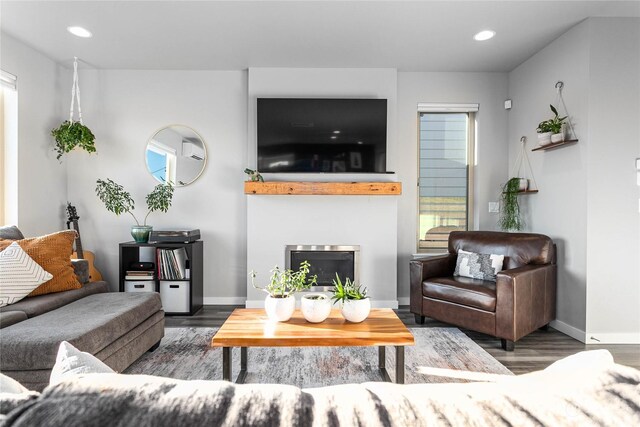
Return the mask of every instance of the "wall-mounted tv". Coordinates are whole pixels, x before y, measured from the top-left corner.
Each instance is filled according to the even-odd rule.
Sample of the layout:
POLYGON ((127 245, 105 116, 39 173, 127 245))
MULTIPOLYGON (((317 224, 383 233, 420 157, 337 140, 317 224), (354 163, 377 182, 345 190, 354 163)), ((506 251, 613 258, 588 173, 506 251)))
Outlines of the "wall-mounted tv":
POLYGON ((319 99, 297 98, 257 98, 257 169, 262 173, 303 172, 318 173, 386 173, 387 99, 319 99))

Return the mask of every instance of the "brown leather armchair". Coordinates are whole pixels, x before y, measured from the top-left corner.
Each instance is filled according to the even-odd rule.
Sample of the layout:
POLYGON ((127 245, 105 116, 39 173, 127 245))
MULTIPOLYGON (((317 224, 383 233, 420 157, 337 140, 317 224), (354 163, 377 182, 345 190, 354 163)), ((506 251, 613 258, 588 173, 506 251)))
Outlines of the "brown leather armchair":
POLYGON ((410 311, 415 315, 417 323, 424 323, 425 316, 461 327, 495 336, 501 339, 502 349, 513 351, 515 341, 540 328, 545 327, 555 318, 557 273, 555 245, 549 237, 539 234, 478 231, 460 231, 449 233, 448 254, 410 261, 410 311), (503 269, 497 276, 496 282, 453 276, 459 249, 471 252, 504 255, 503 269))

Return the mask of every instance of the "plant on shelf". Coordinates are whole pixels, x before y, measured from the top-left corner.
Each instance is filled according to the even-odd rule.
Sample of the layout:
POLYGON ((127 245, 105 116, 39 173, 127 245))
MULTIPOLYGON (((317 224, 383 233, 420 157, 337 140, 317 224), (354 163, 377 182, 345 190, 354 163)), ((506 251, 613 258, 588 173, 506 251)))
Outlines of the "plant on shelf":
POLYGON ((131 233, 135 241, 139 243, 144 243, 148 242, 149 235, 153 227, 146 224, 148 216, 153 212, 160 211, 166 213, 171 205, 174 189, 173 185, 170 182, 156 185, 152 191, 146 196, 146 200, 148 211, 144 218, 142 226, 133 213, 135 207, 135 203, 130 193, 126 191, 123 187, 107 177, 107 181, 98 179, 95 191, 97 195, 104 204, 107 210, 114 213, 118 216, 124 213, 129 213, 133 218, 136 223, 131 229, 131 233))
POLYGON ((539 145, 547 145, 553 142, 561 142, 564 138, 563 127, 568 116, 560 117, 556 108, 552 105, 549 106, 554 116, 553 118, 539 123, 537 130, 538 135, 539 145))
POLYGON ((271 271, 271 276, 268 284, 264 287, 259 287, 255 282, 256 272, 251 270, 250 275, 253 287, 268 294, 265 300, 265 311, 270 319, 281 322, 289 320, 293 314, 295 307, 295 298, 294 294, 309 288, 317 283, 317 275, 309 276, 310 268, 310 263, 305 260, 300 265, 297 271, 290 269, 282 270, 276 265, 271 271))
POLYGON ((344 318, 351 322, 357 323, 361 322, 367 318, 371 308, 370 299, 367 294, 368 289, 352 281, 348 276, 345 280, 344 285, 337 272, 336 277, 333 281, 334 286, 332 300, 342 303, 341 311, 344 318))
POLYGON ((520 216, 520 212, 518 198, 518 194, 521 188, 520 178, 511 178, 502 186, 501 203, 499 225, 502 230, 507 231, 518 231, 522 229, 522 221, 520 216))

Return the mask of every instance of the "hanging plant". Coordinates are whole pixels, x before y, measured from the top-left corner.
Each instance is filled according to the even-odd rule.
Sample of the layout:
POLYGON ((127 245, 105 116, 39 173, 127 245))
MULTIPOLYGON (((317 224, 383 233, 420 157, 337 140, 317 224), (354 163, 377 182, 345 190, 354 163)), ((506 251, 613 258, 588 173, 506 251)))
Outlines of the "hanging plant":
POLYGON ((502 187, 501 204, 499 224, 500 228, 505 231, 518 231, 522 229, 522 221, 520 216, 520 212, 518 200, 518 194, 520 187, 520 178, 515 177, 508 180, 502 187))
POLYGON ((95 137, 91 130, 83 124, 80 102, 80 92, 77 65, 78 67, 77 57, 74 57, 74 68, 71 103, 69 120, 65 120, 59 127, 52 130, 51 133, 55 140, 55 150, 57 154, 56 158, 59 160, 63 154, 68 153, 77 147, 83 149, 89 153, 96 153, 95 141, 95 137), (74 120, 74 106, 76 99, 78 107, 78 121, 74 120))

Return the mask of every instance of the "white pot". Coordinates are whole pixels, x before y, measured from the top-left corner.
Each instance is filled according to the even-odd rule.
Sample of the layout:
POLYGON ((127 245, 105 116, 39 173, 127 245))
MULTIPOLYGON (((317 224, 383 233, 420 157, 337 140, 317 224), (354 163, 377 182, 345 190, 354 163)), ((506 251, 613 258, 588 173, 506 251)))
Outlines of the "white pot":
POLYGON ((551 138, 552 134, 551 132, 547 132, 545 133, 539 133, 537 134, 538 138, 538 145, 541 146, 547 145, 551 143, 551 138))
POLYGON ((295 310, 295 295, 290 295, 283 298, 275 298, 270 295, 268 295, 265 300, 265 310, 269 319, 273 321, 284 322, 289 320, 292 316, 295 310))
POLYGON ((528 189, 529 185, 529 180, 525 178, 519 178, 519 191, 525 191, 528 189))
POLYGON ((358 323, 364 321, 368 316, 370 312, 371 306, 370 299, 368 298, 358 300, 345 300, 342 305, 342 308, 341 312, 344 318, 349 321, 354 323, 358 323))
POLYGON ((553 143, 562 142, 564 139, 564 134, 562 133, 556 133, 558 134, 553 134, 551 137, 551 143, 553 143))
POLYGON ((331 302, 330 298, 323 294, 317 293, 313 293, 302 296, 301 301, 301 310, 304 317, 309 323, 319 323, 324 321, 329 315, 331 311, 331 302), (321 299, 311 299, 312 296, 321 296, 321 299))

